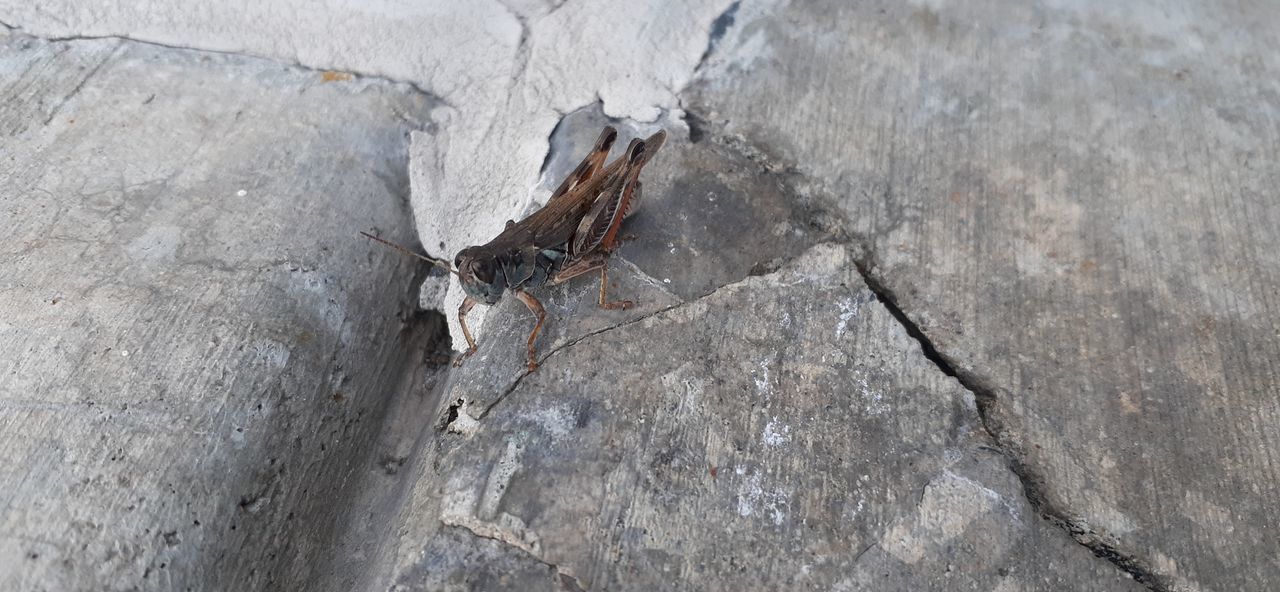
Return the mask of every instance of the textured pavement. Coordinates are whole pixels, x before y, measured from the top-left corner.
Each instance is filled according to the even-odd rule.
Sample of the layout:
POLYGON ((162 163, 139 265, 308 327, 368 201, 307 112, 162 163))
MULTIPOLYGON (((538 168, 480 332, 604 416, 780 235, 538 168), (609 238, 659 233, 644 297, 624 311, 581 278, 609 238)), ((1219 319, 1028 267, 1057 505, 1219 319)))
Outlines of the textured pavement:
POLYGON ((0 207, 8 236, 0 269, 0 588, 21 590, 384 589, 1267 590, 1280 575, 1277 375, 1280 214, 1275 188, 1280 97, 1274 37, 1280 12, 1266 5, 1111 4, 754 2, 626 3, 479 2, 466 7, 277 2, 265 5, 0 3, 0 207), (446 367, 447 324, 461 297, 442 275, 358 238, 368 230, 448 257, 538 207, 606 123, 638 136, 662 126, 672 136, 643 175, 645 199, 610 267, 611 294, 639 302, 628 312, 596 309, 594 278, 538 292, 548 311, 541 371, 527 375, 521 362, 531 315, 512 298, 475 317, 482 349, 459 370, 446 367))

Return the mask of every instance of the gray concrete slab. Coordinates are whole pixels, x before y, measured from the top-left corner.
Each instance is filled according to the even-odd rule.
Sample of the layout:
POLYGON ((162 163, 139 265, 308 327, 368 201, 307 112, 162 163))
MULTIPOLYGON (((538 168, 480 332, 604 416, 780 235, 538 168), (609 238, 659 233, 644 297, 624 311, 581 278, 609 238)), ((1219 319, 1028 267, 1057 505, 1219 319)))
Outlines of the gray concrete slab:
MULTIPOLYGON (((0 587, 23 589, 494 589, 735 588, 1091 590, 1154 590, 1265 590, 1280 576, 1277 496, 1277 254, 1275 10, 1265 5, 1054 3, 862 3, 705 0, 674 10, 660 2, 303 3, 290 0, 263 4, 0 2, 0 22, 61 42, 0 35, 0 220, 10 232, 0 266, 0 587), (541 293, 550 314, 540 373, 524 374, 522 342, 533 321, 515 300, 492 307, 477 356, 443 383, 427 359, 437 318, 416 312, 412 293, 425 270, 354 238, 362 228, 412 243, 412 225, 430 252, 447 256, 536 207, 606 120, 637 134, 663 125, 673 137, 645 176, 645 200, 611 272, 614 293, 641 302, 631 311, 596 311, 591 279, 541 293), (182 49, 262 55, 278 62, 182 49)), ((429 281, 421 301, 456 308, 457 286, 429 281)))
POLYGON ((1280 475, 1276 473, 1280 426, 1275 360, 1279 359, 1280 209, 1276 194, 1280 67, 1274 45, 1280 12, 1265 4, 1076 2, 1039 6, 1010 1, 965 4, 798 2, 781 7, 744 1, 732 30, 709 59, 688 104, 704 126, 726 138, 758 147, 784 166, 795 166, 811 192, 829 194, 870 249, 865 265, 986 404, 989 425, 1018 460, 1046 510, 1091 546, 1153 576, 1156 588, 1195 590, 1269 590, 1280 577, 1280 475))
POLYGON ((0 246, 0 586, 8 590, 311 589, 350 531, 348 504, 365 481, 393 489, 397 480, 384 474, 379 437, 385 413, 421 361, 432 328, 415 310, 417 282, 425 270, 360 238, 356 231, 374 229, 409 242, 407 157, 409 131, 422 126, 434 101, 406 86, 356 79, 329 81, 320 73, 256 59, 175 50, 112 40, 51 43, 0 31, 0 220, 6 240, 0 246))
MULTIPOLYGON (((1021 484, 981 427, 973 396, 924 357, 915 341, 861 282, 847 248, 823 242, 774 273, 755 275, 660 310, 616 320, 609 330, 586 332, 548 350, 538 373, 506 378, 494 375, 493 364, 520 367, 522 340, 486 342, 478 359, 452 374, 437 421, 440 429, 425 460, 401 531, 394 590, 436 590, 443 574, 453 574, 483 589, 650 590, 719 589, 934 590, 1137 590, 1143 587, 1042 519, 1022 495, 1021 484), (475 413, 475 393, 497 393, 475 413), (506 559, 478 561, 496 552, 498 542, 506 559)), ((526 315, 513 307, 498 307, 489 322, 529 324, 526 315)), ((587 299, 573 314, 590 319, 614 317, 587 299)), ((750 199, 752 195, 728 193, 724 199, 750 199)), ((640 275, 625 267, 617 275, 640 275)))

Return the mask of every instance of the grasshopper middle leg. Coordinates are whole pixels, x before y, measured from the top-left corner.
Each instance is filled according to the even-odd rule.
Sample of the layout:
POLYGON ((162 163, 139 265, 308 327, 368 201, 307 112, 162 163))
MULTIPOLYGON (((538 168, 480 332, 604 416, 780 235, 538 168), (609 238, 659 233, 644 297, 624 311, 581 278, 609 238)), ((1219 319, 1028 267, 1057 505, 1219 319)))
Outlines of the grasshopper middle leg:
POLYGON ((537 316, 537 320, 533 329, 529 336, 527 343, 527 365, 530 372, 537 370, 538 366, 535 342, 538 334, 545 320, 545 310, 538 300, 530 294, 522 290, 513 290, 515 296, 522 302, 537 316))

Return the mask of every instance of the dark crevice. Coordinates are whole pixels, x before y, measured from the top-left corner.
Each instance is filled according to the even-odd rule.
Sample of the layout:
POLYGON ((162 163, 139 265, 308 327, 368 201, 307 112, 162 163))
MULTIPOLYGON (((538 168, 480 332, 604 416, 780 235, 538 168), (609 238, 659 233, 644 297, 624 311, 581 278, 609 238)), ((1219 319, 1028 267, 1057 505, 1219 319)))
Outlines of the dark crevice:
MULTIPOLYGON (((925 357, 947 376, 960 380, 957 372, 950 362, 946 360, 920 328, 914 323, 900 307, 891 293, 872 273, 871 265, 864 257, 855 262, 858 271, 863 281, 873 293, 878 301, 886 308, 891 315, 920 346, 925 357)), ((976 399, 985 397, 972 387, 961 380, 962 384, 969 390, 973 392, 976 399)))
POLYGON ((465 405, 466 400, 462 398, 458 398, 450 404, 437 426, 440 431, 448 431, 452 425, 458 418, 461 408, 465 405))
POLYGON ((694 112, 685 110, 683 119, 689 131, 689 139, 691 143, 696 144, 701 142, 706 136, 707 121, 694 112))
POLYGON ((738 0, 731 3, 728 8, 714 19, 711 24, 707 46, 699 60, 698 64, 695 68, 695 72, 700 69, 719 44, 735 21, 736 15, 742 2, 738 0))

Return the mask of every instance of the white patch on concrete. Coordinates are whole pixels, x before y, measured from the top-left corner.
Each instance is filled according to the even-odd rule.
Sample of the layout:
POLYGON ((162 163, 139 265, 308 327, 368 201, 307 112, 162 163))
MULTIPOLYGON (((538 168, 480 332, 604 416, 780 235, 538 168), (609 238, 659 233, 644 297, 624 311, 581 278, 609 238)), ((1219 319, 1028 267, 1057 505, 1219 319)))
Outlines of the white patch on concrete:
POLYGON ((851 519, 855 519, 861 514, 865 507, 865 498, 860 495, 858 501, 856 505, 853 509, 851 515, 851 519))
POLYGON ((841 312, 838 317, 839 321, 836 327, 835 334, 837 340, 843 337, 847 329, 849 321, 859 314, 859 304, 851 298, 846 298, 838 303, 841 312))
MULTIPOLYGON (((950 541, 963 535, 968 526, 976 520, 990 516, 998 509, 1010 514, 1016 523, 1022 522, 1017 512, 998 492, 946 469, 926 485, 923 496, 914 513, 895 522, 885 533, 879 542, 880 547, 900 561, 909 565, 917 564, 927 555, 942 553, 950 541)), ((1012 541, 992 541, 991 553, 995 556, 1002 552, 1012 541)))
MULTIPOLYGON (((780 489, 773 489, 767 490, 763 487, 761 474, 757 471, 742 481, 737 492, 737 511, 740 517, 748 517, 760 512, 775 524, 779 526, 785 522, 786 514, 785 510, 789 508, 790 498, 788 493, 780 489)), ((736 475, 741 475, 745 472, 741 466, 735 469, 736 475)))
POLYGON ((771 359, 765 358, 758 361, 758 368, 752 371, 752 379, 759 394, 766 399, 770 398, 772 391, 770 372, 769 368, 771 359))
POLYGON ((943 475, 950 479, 960 482, 983 495, 986 499, 1000 506, 1015 520, 1021 522, 1021 515, 1019 509, 997 492, 971 479, 955 473, 950 470, 944 470, 943 475))
POLYGON ((874 416, 882 415, 890 410, 889 405, 885 402, 883 393, 878 389, 873 387, 870 382, 865 370, 859 368, 854 370, 853 376, 855 383, 858 395, 862 400, 864 404, 864 411, 867 415, 874 416))
POLYGON ((780 423, 775 416, 765 424, 762 436, 763 442, 767 445, 773 447, 778 447, 790 441, 790 426, 780 423))

